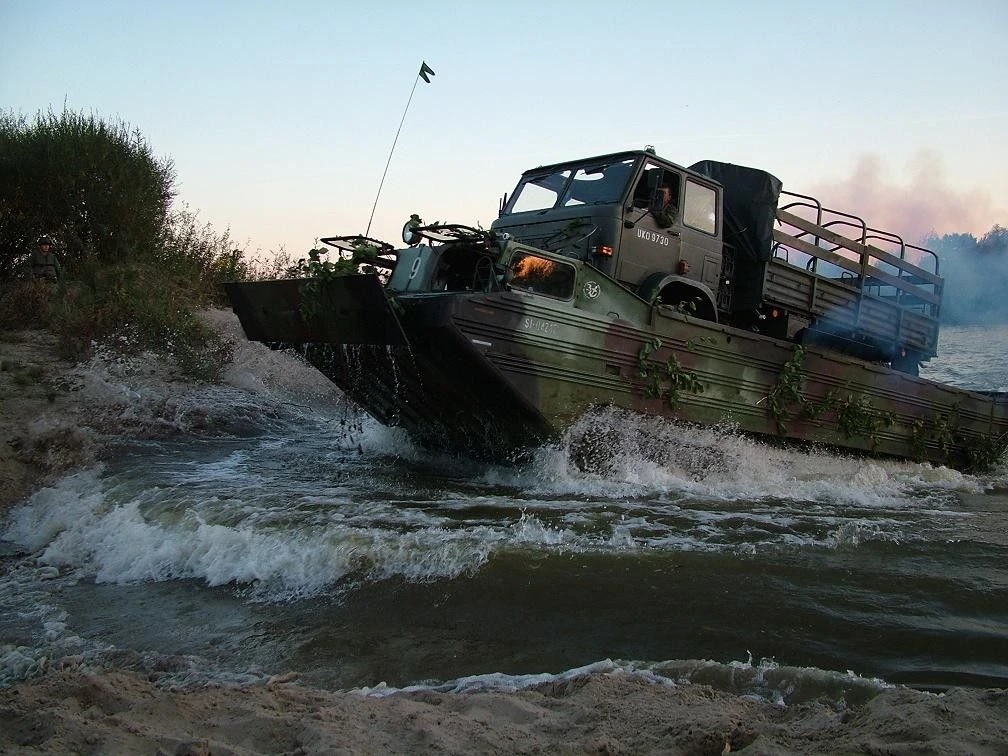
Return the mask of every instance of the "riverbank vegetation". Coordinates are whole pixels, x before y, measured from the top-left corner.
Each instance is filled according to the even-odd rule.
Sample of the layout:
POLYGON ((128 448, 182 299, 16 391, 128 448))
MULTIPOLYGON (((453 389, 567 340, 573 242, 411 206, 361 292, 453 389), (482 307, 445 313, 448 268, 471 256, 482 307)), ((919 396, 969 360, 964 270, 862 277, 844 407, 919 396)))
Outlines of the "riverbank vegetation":
POLYGON ((199 308, 225 303, 222 281, 256 277, 254 266, 228 235, 200 222, 197 213, 176 205, 175 172, 170 159, 157 156, 144 137, 125 123, 68 111, 39 113, 33 118, 0 112, 0 329, 49 328, 57 335, 63 356, 81 360, 98 344, 107 343, 122 351, 155 351, 170 355, 185 373, 194 378, 211 379, 227 357, 226 345, 195 315, 199 308), (30 256, 41 234, 53 236, 62 266, 62 276, 56 283, 31 278, 30 256))

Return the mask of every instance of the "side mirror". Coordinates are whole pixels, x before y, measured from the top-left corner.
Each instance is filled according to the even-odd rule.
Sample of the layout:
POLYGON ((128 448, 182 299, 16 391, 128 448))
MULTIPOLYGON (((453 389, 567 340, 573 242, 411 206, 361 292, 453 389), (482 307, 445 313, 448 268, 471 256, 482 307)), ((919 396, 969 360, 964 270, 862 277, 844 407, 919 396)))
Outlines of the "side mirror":
POLYGON ((660 186, 655 188, 651 194, 649 208, 650 212, 656 215, 664 210, 668 200, 667 192, 668 190, 660 186))
POLYGON ((669 211, 674 212, 675 208, 673 194, 672 190, 664 186, 657 186, 654 190, 651 196, 649 210, 656 215, 664 211, 669 211))

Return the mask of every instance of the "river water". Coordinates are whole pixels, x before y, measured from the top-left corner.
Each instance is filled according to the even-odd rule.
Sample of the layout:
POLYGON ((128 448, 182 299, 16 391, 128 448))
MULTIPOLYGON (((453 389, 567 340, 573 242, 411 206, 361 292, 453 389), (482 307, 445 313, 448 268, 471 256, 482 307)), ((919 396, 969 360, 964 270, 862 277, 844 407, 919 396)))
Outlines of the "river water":
MULTIPOLYGON (((1008 687, 1008 462, 982 477, 915 463, 847 458, 768 447, 724 429, 703 431, 606 411, 589 420, 607 427, 612 444, 600 469, 586 474, 572 464, 568 440, 540 448, 520 464, 489 466, 426 453, 331 396, 320 396, 313 371, 281 355, 244 343, 226 385, 173 391, 97 362, 80 368, 82 381, 129 395, 106 426, 160 425, 157 433, 116 443, 104 464, 69 476, 33 496, 0 522, 0 684, 10 684, 67 655, 140 669, 169 684, 254 681, 293 670, 307 683, 327 687, 513 685, 530 675, 565 673, 588 665, 631 668, 787 701, 901 684, 936 690, 956 685, 1008 687)), ((944 329, 939 358, 922 374, 970 388, 1008 390, 1008 327, 944 329)))

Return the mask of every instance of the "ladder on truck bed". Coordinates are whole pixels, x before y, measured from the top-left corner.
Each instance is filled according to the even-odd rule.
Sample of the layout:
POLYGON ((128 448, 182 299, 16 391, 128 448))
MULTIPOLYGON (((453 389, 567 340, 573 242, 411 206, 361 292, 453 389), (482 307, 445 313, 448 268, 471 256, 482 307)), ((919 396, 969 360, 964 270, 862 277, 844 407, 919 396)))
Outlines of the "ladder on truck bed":
POLYGON ((772 259, 767 264, 764 282, 764 301, 807 320, 812 331, 862 345, 872 356, 885 362, 909 355, 922 362, 936 355, 943 282, 936 253, 904 242, 898 235, 871 228, 857 216, 824 208, 818 199, 782 190, 781 197, 795 198, 777 210, 772 259))

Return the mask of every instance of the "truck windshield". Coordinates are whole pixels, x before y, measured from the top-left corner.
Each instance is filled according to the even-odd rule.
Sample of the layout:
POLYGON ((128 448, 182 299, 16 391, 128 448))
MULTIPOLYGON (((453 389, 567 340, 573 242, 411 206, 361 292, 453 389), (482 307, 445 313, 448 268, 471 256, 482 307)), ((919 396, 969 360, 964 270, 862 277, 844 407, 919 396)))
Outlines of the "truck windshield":
POLYGON ((617 203, 622 199, 632 172, 634 159, 625 159, 606 163, 596 163, 580 167, 573 167, 524 176, 512 195, 506 213, 516 213, 579 205, 617 203))

